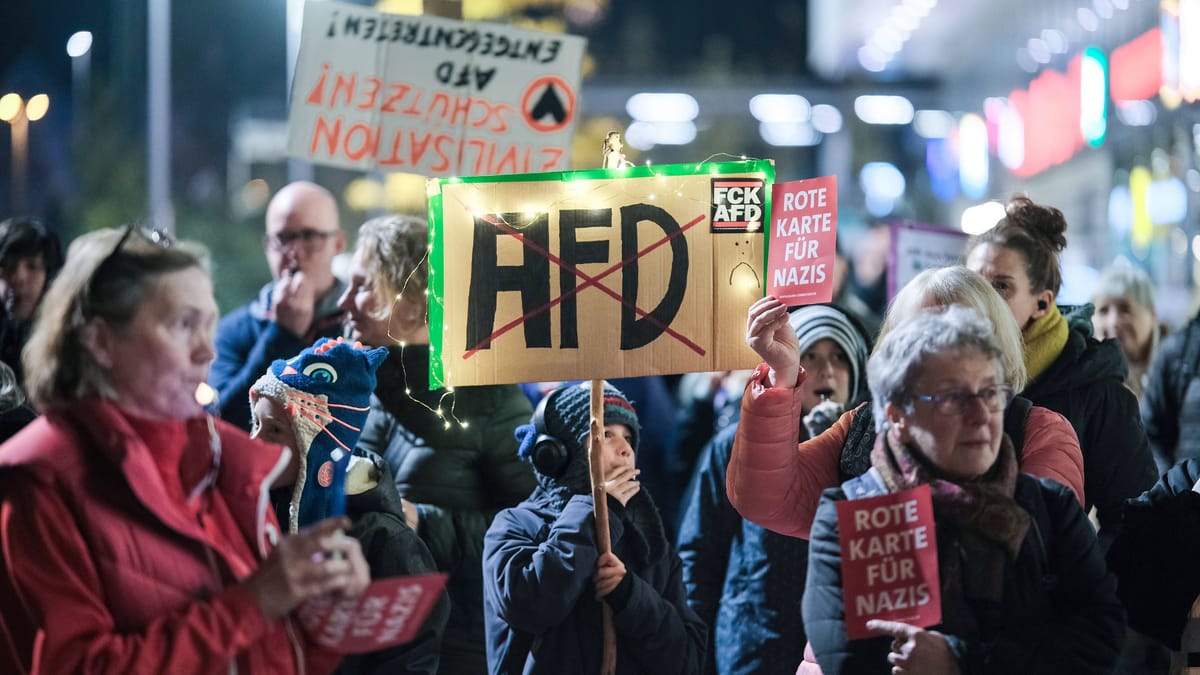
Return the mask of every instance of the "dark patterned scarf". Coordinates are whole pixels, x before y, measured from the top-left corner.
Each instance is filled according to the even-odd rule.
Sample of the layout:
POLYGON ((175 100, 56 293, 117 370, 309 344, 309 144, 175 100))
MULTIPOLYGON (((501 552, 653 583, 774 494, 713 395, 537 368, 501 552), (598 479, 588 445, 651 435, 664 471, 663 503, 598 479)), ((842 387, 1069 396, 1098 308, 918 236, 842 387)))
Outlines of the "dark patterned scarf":
POLYGON ((941 561, 950 597, 962 592, 967 597, 999 600, 1003 589, 1003 578, 1006 561, 1015 560, 1030 527, 1031 517, 1013 498, 1018 468, 1015 452, 1008 437, 1003 436, 997 460, 987 472, 973 480, 957 482, 945 478, 920 451, 907 445, 893 447, 886 432, 878 435, 870 460, 891 493, 926 484, 930 485, 933 507, 936 515, 953 523, 959 532, 958 539, 967 565, 961 571, 959 559, 941 561))

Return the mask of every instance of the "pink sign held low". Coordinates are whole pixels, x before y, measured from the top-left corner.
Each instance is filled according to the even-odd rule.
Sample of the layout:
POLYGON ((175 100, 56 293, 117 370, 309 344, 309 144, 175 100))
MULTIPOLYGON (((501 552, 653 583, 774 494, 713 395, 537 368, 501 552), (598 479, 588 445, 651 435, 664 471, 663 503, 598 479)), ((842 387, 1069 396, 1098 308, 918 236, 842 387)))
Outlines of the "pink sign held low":
POLYGON ((837 194, 836 175, 777 184, 772 187, 772 211, 767 269, 767 293, 792 306, 828 302, 832 299, 833 274, 836 252, 837 194))
POLYGON ((436 574, 385 578, 372 582, 364 593, 357 598, 339 601, 329 596, 304 603, 299 610, 299 618, 307 634, 323 647, 342 654, 351 654, 375 651, 411 641, 425 621, 445 586, 447 574, 436 574))
POLYGON ((851 640, 878 636, 867 628, 865 623, 871 619, 891 620, 927 628, 941 622, 941 610, 936 537, 929 485, 924 485, 897 493, 836 502, 841 553, 846 633, 851 640))

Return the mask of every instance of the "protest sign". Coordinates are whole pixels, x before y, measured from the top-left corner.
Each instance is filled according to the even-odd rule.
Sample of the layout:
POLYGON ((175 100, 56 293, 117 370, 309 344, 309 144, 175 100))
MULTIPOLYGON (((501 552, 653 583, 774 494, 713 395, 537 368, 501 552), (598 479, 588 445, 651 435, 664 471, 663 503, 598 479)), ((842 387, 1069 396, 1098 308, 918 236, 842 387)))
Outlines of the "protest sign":
POLYGON ((767 294, 775 297, 790 306, 828 302, 832 299, 833 275, 836 253, 837 199, 836 175, 775 184, 772 190, 773 209, 768 247, 767 278, 767 294))
POLYGON ((307 2, 289 112, 288 153, 299 159, 350 169, 380 169, 434 175, 515 173, 567 168, 570 143, 578 113, 580 68, 586 41, 580 37, 429 16, 394 15, 340 2, 307 2))
POLYGON ((890 224, 890 245, 888 259, 888 296, 889 300, 914 277, 924 270, 958 264, 968 237, 965 233, 935 226, 904 221, 890 224))
POLYGON ((898 621, 922 627, 933 626, 941 621, 941 610, 936 537, 929 485, 922 486, 892 494, 836 502, 842 565, 842 583, 847 637, 852 640, 879 635, 865 628, 869 619, 898 621))
POLYGON ((773 166, 768 160, 659 166, 513 176, 429 180, 431 386, 606 378, 750 368, 759 360, 744 340, 747 308, 763 293, 763 219, 769 218, 773 166), (737 210, 729 192, 737 187, 737 210))
POLYGON ((327 649, 343 654, 370 652, 409 642, 424 623, 441 593, 447 578, 446 574, 436 574, 386 578, 372 582, 360 596, 352 599, 338 600, 329 595, 303 603, 297 612, 308 636, 327 649))

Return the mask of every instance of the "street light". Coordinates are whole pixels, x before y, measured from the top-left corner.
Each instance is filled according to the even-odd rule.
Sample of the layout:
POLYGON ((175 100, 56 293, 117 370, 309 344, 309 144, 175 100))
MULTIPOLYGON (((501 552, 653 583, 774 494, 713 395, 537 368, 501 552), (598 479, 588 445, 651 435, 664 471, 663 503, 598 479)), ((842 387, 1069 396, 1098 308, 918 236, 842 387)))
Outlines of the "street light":
POLYGON ((0 98, 0 121, 9 122, 11 129, 12 157, 12 195, 14 212, 20 212, 25 210, 26 177, 28 161, 28 132, 29 122, 38 120, 44 117, 49 107, 49 98, 45 93, 34 95, 26 103, 18 93, 8 93, 0 98))
POLYGON ((66 44, 66 52, 71 59, 72 71, 72 102, 74 107, 75 119, 74 128, 77 138, 81 136, 86 125, 87 102, 90 88, 90 51, 93 41, 92 32, 85 31, 78 31, 71 35, 66 44))

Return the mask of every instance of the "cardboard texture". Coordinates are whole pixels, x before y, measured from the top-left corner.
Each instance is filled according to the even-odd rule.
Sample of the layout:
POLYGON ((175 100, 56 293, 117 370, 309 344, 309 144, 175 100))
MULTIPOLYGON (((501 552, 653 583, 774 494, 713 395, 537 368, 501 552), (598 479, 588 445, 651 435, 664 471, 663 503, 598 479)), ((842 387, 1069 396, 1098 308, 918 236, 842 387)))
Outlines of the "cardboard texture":
POLYGON ((511 176, 434 179, 429 180, 430 262, 431 387, 620 377, 751 368, 759 359, 745 343, 745 315, 750 304, 762 296, 764 259, 762 223, 769 217, 773 165, 767 161, 741 161, 511 176), (755 185, 745 191, 760 220, 745 220, 743 210, 723 208, 721 182, 734 178, 755 185))
POLYGON ((448 18, 386 14, 361 6, 329 1, 306 3, 289 116, 288 151, 295 158, 348 169, 380 169, 434 175, 512 173, 561 169, 569 166, 569 150, 578 113, 580 69, 587 40, 579 37, 448 18))
POLYGON ((767 276, 767 293, 791 306, 830 302, 833 291, 833 273, 836 255, 837 211, 837 192, 836 175, 775 184, 772 189, 773 210, 768 247, 767 276))
POLYGON ((375 651, 411 641, 425 621, 445 586, 447 574, 436 574, 386 578, 372 582, 359 598, 337 601, 331 595, 305 603, 298 609, 298 616, 307 634, 325 648, 343 654, 361 653, 375 651))
POLYGON ((941 622, 941 612, 936 535, 929 485, 922 486, 892 494, 836 502, 842 565, 842 584, 847 638, 851 640, 878 636, 865 627, 869 619, 893 620, 921 627, 933 626, 941 622))

